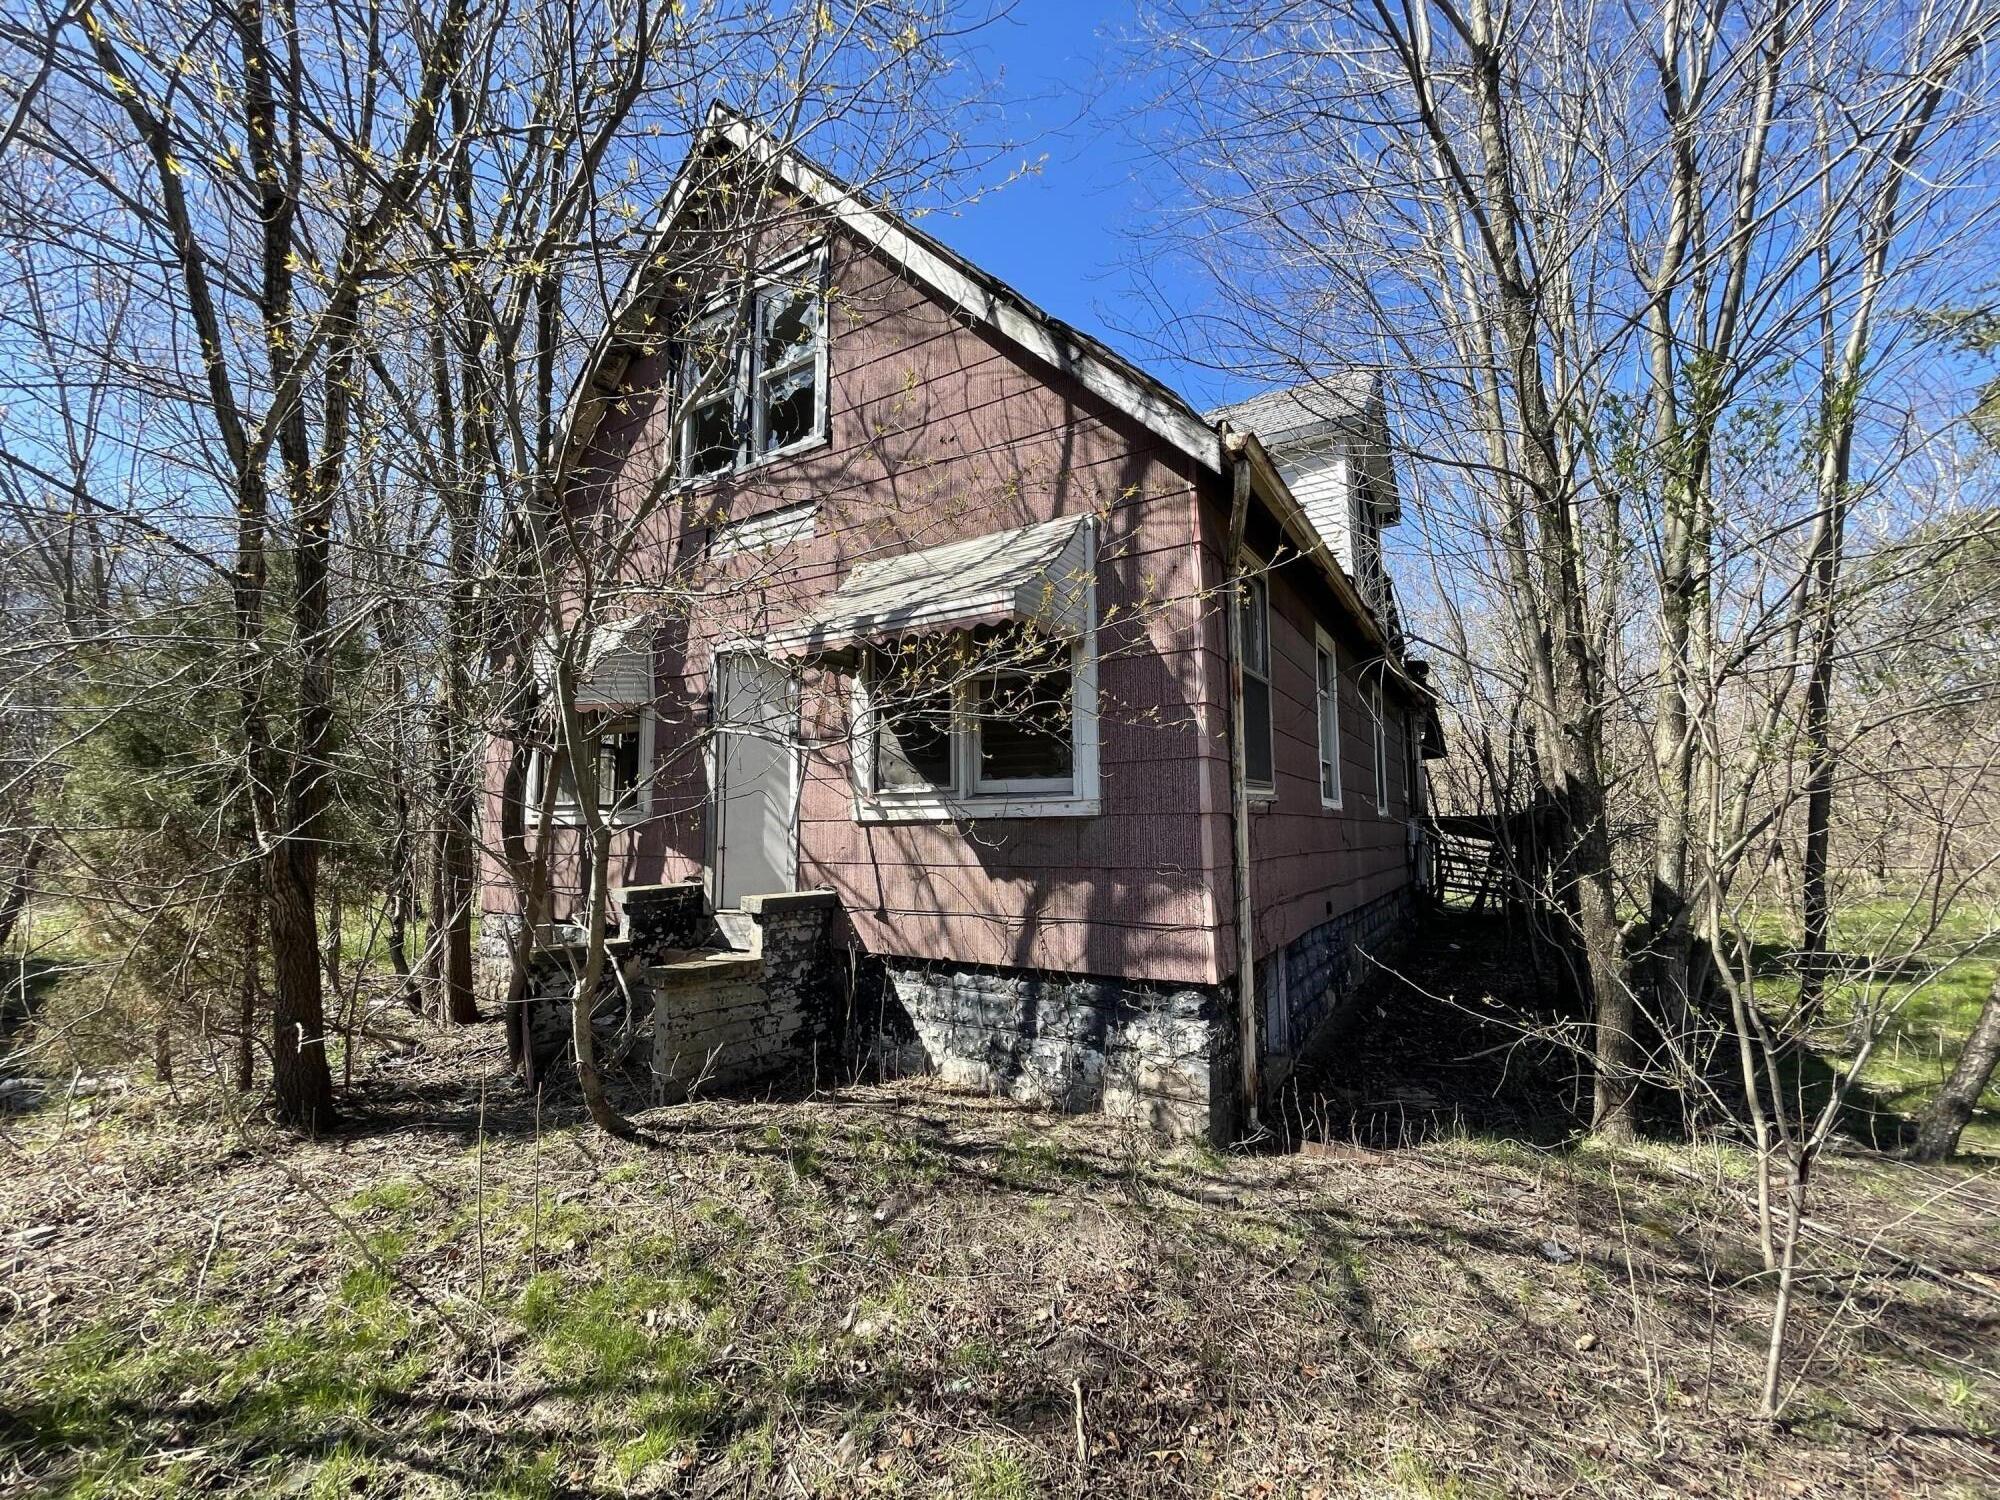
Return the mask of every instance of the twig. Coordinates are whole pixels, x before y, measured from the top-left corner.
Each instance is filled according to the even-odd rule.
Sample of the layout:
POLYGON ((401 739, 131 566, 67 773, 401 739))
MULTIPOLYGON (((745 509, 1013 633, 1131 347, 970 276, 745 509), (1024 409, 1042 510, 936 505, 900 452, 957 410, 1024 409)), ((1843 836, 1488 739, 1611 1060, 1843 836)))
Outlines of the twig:
POLYGON ((223 1220, 226 1210, 221 1210, 216 1214, 208 1244, 200 1265, 192 1300, 193 1310, 198 1312, 202 1302, 206 1279, 213 1255, 217 1247, 223 1220))

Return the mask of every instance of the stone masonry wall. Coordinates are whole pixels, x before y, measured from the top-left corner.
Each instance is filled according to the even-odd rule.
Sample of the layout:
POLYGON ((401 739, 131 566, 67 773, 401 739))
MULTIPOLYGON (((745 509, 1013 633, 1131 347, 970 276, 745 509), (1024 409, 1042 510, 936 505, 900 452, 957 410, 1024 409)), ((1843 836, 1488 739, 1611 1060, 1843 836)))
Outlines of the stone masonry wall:
MULTIPOLYGON (((1314 1047, 1325 1035, 1338 1030, 1368 968, 1366 955, 1380 955, 1392 948, 1413 914, 1413 889, 1405 887, 1314 927, 1286 947, 1279 959, 1285 971, 1289 1049, 1282 1057, 1268 1057, 1264 1071, 1267 1085, 1279 1084, 1290 1071, 1290 1062, 1314 1047)), ((1260 1018, 1269 1012, 1260 1006, 1260 1018)))
POLYGON ((838 904, 831 892, 802 892, 746 898, 744 908, 756 922, 756 945, 751 953, 715 952, 654 966, 644 972, 654 998, 653 1059, 656 1095, 670 1102, 703 1090, 724 1089, 808 1063, 827 1039, 827 935, 838 904))
POLYGON ((1206 987, 1167 987, 1075 976, 960 965, 916 965, 886 960, 889 988, 909 1017, 926 1065, 955 1085, 1003 1093, 1020 1101, 1073 1112, 1100 1110, 1177 1138, 1201 1136, 1224 1142, 1234 1133, 1237 1112, 1235 1030, 1225 995, 1206 987))

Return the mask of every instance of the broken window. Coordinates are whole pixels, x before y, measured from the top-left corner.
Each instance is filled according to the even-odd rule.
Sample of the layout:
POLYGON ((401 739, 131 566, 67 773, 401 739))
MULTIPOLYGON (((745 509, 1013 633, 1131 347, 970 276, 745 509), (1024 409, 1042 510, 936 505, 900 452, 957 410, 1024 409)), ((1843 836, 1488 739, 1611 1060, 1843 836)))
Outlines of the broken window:
POLYGON ((735 354, 729 343, 727 318, 705 320, 692 332, 683 351, 681 381, 683 397, 697 397, 684 413, 681 449, 683 476, 698 476, 724 471, 735 466, 741 446, 738 433, 738 386, 735 354))
POLYGON ((761 291, 757 304, 758 335, 755 412, 755 453, 772 454, 813 436, 817 430, 821 312, 818 292, 780 284, 761 291))
POLYGON ((823 430, 824 299, 822 289, 824 257, 817 252, 770 276, 750 300, 748 338, 732 337, 732 321, 740 292, 727 299, 732 307, 696 322, 683 348, 680 375, 684 411, 680 439, 680 473, 688 478, 720 473, 787 450, 820 435, 823 430))

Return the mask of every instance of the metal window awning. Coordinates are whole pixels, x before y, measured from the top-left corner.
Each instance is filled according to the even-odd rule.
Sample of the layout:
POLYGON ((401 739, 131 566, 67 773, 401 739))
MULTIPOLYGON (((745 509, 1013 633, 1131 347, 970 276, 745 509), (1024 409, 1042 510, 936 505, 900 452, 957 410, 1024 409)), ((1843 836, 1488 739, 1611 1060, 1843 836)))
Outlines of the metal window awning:
MULTIPOLYGON (((653 647, 658 622, 650 613, 621 621, 601 623, 594 626, 578 679, 575 699, 577 708, 587 710, 630 708, 651 703, 655 697, 653 647)), ((554 642, 546 639, 536 649, 536 678, 548 686, 554 683, 556 650, 554 642)))
POLYGON ((775 656, 823 655, 862 642, 922 632, 950 631, 1012 621, 1028 621, 1053 635, 1076 635, 1087 629, 1092 566, 1091 516, 1073 516, 865 562, 855 567, 841 586, 798 622, 773 630, 763 644, 775 656))

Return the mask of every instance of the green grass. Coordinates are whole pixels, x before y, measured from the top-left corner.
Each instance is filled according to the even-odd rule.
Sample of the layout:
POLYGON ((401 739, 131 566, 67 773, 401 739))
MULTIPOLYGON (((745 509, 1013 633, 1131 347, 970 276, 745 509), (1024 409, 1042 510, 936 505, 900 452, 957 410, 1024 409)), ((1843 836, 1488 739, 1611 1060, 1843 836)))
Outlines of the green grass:
MULTIPOLYGON (((1872 955, 1887 966, 1909 954, 1914 962, 1902 972, 1832 984, 1813 1036, 1816 1054, 1829 1068, 1852 1068, 1862 1038, 1872 1030, 1879 1035, 1858 1078, 1874 1109, 1892 1116, 1912 1117, 1926 1106, 1949 1075, 1989 993, 2000 961, 2000 907, 1973 900, 1960 901, 1932 926, 1927 910, 1904 901, 1883 898, 1847 906, 1837 914, 1831 945, 1844 956, 1872 955)), ((1751 926, 1761 956, 1758 995, 1768 1014, 1787 1015, 1798 1001, 1798 982, 1779 959, 1797 940, 1786 919, 1772 913, 1751 926)), ((1981 1098, 1985 1118, 1976 1118, 1962 1137, 1961 1150, 2000 1153, 2000 1079, 1981 1098)))

